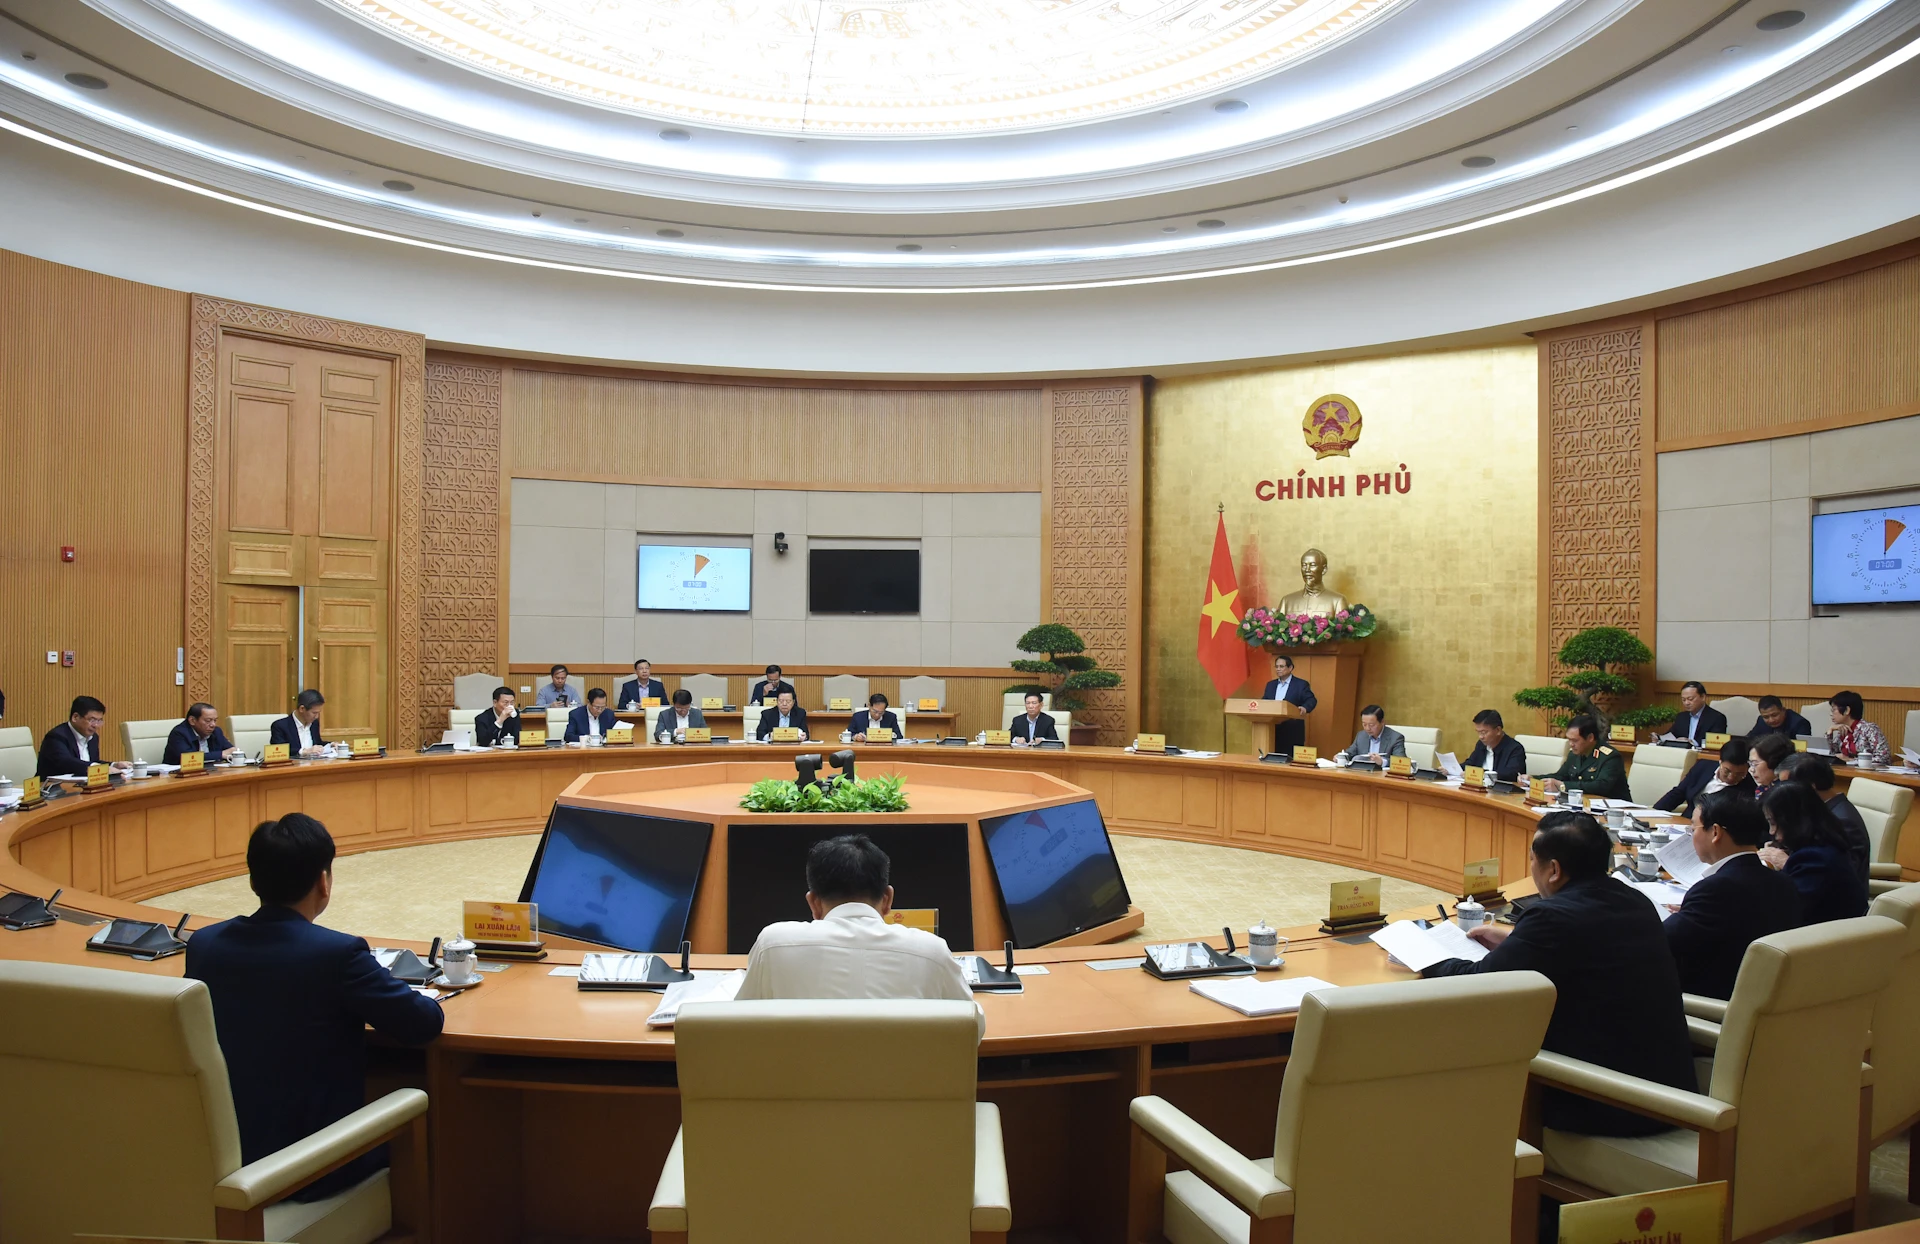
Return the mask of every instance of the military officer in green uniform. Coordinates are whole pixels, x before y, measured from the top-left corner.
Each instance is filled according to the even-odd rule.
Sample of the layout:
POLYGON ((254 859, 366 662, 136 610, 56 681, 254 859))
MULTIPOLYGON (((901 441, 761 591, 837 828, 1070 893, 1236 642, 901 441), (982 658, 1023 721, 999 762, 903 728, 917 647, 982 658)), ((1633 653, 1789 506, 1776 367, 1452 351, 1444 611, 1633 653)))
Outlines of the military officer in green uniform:
POLYGON ((1592 716, 1583 715, 1573 718, 1565 732, 1570 748, 1569 754, 1558 770, 1547 778, 1547 790, 1556 791, 1566 787, 1578 789, 1589 795, 1610 798, 1627 799, 1630 794, 1623 758, 1618 751, 1598 740, 1598 724, 1592 716))

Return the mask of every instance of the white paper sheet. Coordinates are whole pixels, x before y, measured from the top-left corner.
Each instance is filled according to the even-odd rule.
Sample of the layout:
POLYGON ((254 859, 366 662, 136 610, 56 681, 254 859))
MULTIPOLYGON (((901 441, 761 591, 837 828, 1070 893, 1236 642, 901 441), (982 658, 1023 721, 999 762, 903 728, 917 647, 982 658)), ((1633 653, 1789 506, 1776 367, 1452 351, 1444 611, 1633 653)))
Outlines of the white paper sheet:
POLYGON ((1436 754, 1435 761, 1441 771, 1453 778, 1463 778, 1464 774, 1463 766, 1454 753, 1448 752, 1436 754))
POLYGON ((1145 961, 1143 957, 1137 958, 1101 960, 1093 960, 1087 961, 1087 965, 1090 969, 1098 971, 1116 970, 1141 967, 1145 961))
POLYGON ((1307 992, 1337 988, 1331 983, 1311 976, 1265 980, 1244 977, 1203 979, 1190 982, 1191 991, 1243 1014, 1256 1017, 1298 1011, 1307 992))
POLYGON ((1411 920, 1393 922, 1369 935, 1370 939, 1411 970, 1420 971, 1444 960, 1456 958, 1472 961, 1483 959, 1488 951, 1453 923, 1435 924, 1425 930, 1411 920))
POLYGON ((1686 888, 1664 882, 1652 882, 1630 881, 1616 875, 1616 879, 1647 898, 1654 906, 1656 911, 1663 922, 1673 914, 1669 909, 1669 904, 1677 906, 1683 902, 1686 888))
POLYGON ((681 1008, 689 1003, 731 1001, 735 999, 746 977, 744 968, 728 971, 694 970, 694 980, 673 983, 666 988, 660 1003, 647 1020, 647 1027, 672 1027, 681 1008))
POLYGON ((1656 849, 1655 854, 1661 865, 1683 889, 1692 885, 1705 875, 1707 865, 1699 859, 1693 848, 1692 837, 1688 834, 1675 838, 1656 849))

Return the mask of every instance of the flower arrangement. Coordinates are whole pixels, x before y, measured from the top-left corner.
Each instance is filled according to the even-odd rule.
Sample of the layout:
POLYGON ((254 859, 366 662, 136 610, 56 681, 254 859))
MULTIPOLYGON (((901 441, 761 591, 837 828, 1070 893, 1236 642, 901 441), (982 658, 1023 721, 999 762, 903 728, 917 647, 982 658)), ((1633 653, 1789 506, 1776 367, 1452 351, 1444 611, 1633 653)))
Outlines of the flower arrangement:
POLYGON ((754 783, 740 802, 741 807, 752 812, 814 812, 841 813, 906 811, 909 807, 900 775, 886 775, 868 779, 837 778, 833 780, 830 788, 816 782, 800 788, 793 780, 764 779, 754 783))
POLYGON ((1332 615, 1288 614, 1262 607, 1251 609, 1242 618, 1238 627, 1238 635, 1249 647, 1296 648, 1367 638, 1375 632, 1377 616, 1364 605, 1355 604, 1332 615))

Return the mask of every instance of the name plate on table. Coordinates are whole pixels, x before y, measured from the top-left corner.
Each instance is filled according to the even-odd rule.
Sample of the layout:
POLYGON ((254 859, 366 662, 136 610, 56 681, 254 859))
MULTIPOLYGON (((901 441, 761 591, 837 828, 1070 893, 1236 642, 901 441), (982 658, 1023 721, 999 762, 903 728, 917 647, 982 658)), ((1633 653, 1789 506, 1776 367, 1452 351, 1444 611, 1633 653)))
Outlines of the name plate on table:
POLYGON ((182 753, 180 758, 179 775, 186 776, 205 773, 204 754, 196 751, 182 753))
POLYGON ((1336 882, 1330 885, 1328 927, 1338 929, 1378 921, 1380 904, 1381 878, 1375 877, 1336 882))
POLYGON ((1388 758, 1388 767, 1387 772, 1392 776, 1412 778, 1415 772, 1415 767, 1410 757, 1402 755, 1395 755, 1388 758))
POLYGON ((712 739, 711 727, 689 727, 684 732, 683 737, 685 743, 711 743, 712 739))
POLYGON ((1629 743, 1635 743, 1635 728, 1630 725, 1613 725, 1609 731, 1609 739, 1614 742, 1629 743))
POLYGON ((37 807, 45 802, 41 785, 41 779, 37 776, 25 778, 22 783, 23 797, 18 807, 26 808, 37 807))
POLYGON ((937 936, 939 931, 939 908, 912 909, 892 908, 886 918, 886 923, 915 928, 937 936))
POLYGON ((1561 1206, 1558 1229, 1558 1244, 1642 1244, 1691 1244, 1721 1240, 1724 1234, 1728 1184, 1723 1181, 1647 1193, 1572 1203, 1561 1206))
POLYGON ((544 747, 547 740, 547 731, 543 728, 529 729, 524 727, 519 734, 519 747, 544 747))
POLYGON ((1704 735, 1702 747, 1708 749, 1716 749, 1724 746, 1730 741, 1731 737, 1730 733, 1724 732, 1710 732, 1704 735))
POLYGON ((1470 766, 1463 766, 1462 773, 1462 788, 1468 790, 1477 789, 1484 790, 1486 779, 1485 769, 1481 766, 1470 766))
POLYGON ((380 740, 376 737, 353 738, 350 745, 350 758, 358 759, 363 758, 378 757, 380 753, 380 740))
POLYGON ((985 742, 989 745, 1011 745, 1011 732, 1007 730, 990 730, 985 732, 985 742))
POLYGON ((1471 862, 1464 864, 1462 897, 1472 898, 1489 894, 1498 894, 1500 887, 1499 877, 1501 861, 1497 858, 1471 862))
POLYGON ((847 697, 830 698, 828 706, 829 711, 851 711, 852 699, 847 697))
POLYGON ((1316 747, 1296 746, 1293 750, 1293 760, 1297 763, 1317 764, 1319 757, 1316 747))
POLYGON ((709 696, 700 698, 700 706, 703 711, 710 710, 722 710, 724 697, 709 696))
POLYGON ((629 724, 616 727, 608 731, 605 736, 606 745, 618 746, 627 745, 632 745, 634 741, 634 735, 632 726, 629 724))
POLYGON ((1806 752, 1808 749, 1808 740, 1804 738, 1797 738, 1793 740, 1796 752, 1806 752))
POLYGON ((663 702, 661 698, 657 696, 648 696, 643 699, 642 704, 642 708, 661 707, 663 702))
POLYGON ((917 710, 923 712, 939 712, 940 702, 938 698, 922 697, 917 702, 917 710))
POLYGON ((801 741, 801 730, 797 727, 788 726, 784 727, 775 726, 771 732, 771 740, 776 743, 796 743, 801 741))
POLYGON ((89 790, 107 789, 110 785, 111 766, 107 764, 89 764, 86 771, 85 780, 85 787, 89 790))
POLYGON ((892 729, 884 727, 871 727, 865 733, 866 741, 878 743, 894 741, 895 735, 892 729))
POLYGON ((1136 736, 1133 749, 1137 752, 1159 752, 1164 753, 1166 749, 1166 738, 1164 734, 1142 734, 1136 736))
POLYGON ((261 762, 263 766, 268 766, 291 763, 290 744, 280 744, 267 744, 262 753, 261 762))
POLYGON ((1531 804, 1545 804, 1553 802, 1553 797, 1545 790, 1545 779, 1538 777, 1528 777, 1526 781, 1525 800, 1531 804))
POLYGON ((537 904, 518 902, 496 902, 467 900, 463 905, 463 932, 466 939, 474 942, 538 944, 537 904))

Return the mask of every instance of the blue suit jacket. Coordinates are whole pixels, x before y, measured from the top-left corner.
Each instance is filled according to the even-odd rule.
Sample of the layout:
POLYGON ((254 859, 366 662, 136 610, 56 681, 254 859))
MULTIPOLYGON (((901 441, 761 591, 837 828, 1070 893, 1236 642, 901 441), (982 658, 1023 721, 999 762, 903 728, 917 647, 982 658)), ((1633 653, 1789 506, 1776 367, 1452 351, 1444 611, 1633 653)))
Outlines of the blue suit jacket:
MULTIPOLYGON (((188 943, 184 975, 207 984, 237 1113, 243 1162, 253 1162, 336 1121, 365 1104, 365 1027, 369 1025, 402 1045, 421 1046, 440 1034, 444 1020, 438 1003, 414 992, 378 964, 364 939, 312 924, 290 908, 267 904, 256 911, 194 932, 188 943)), ((384 1153, 376 1150, 318 1181, 298 1195, 303 1200, 319 1199, 349 1187, 385 1164, 384 1153)))
MULTIPOLYGON (((1718 772, 1719 760, 1703 758, 1697 760, 1680 782, 1657 800, 1653 806, 1664 811, 1676 811, 1684 804, 1690 811, 1718 772)), ((1757 787, 1751 776, 1747 776, 1739 783, 1729 789, 1744 792, 1750 796, 1755 795, 1757 787)))
POLYGON ((640 684, 637 678, 628 680, 621 685, 615 705, 624 708, 631 704, 638 704, 648 697, 658 697, 664 707, 668 702, 667 694, 661 679, 650 679, 643 689, 640 684))
MULTIPOLYGON (((1317 707, 1317 700, 1309 682, 1295 674, 1288 684, 1285 701, 1299 705, 1307 712, 1313 712, 1317 707)), ((1262 694, 1263 699, 1275 699, 1280 680, 1270 680, 1266 685, 1262 694)))
POLYGON ((1707 733, 1728 733, 1728 720, 1722 712, 1707 706, 1701 710, 1697 729, 1694 728, 1692 716, 1683 710, 1676 715, 1670 727, 1670 733, 1681 738, 1689 738, 1696 744, 1703 742, 1707 733))
POLYGON ((877 727, 889 729, 899 738, 900 728, 897 716, 892 710, 885 710, 878 721, 873 720, 870 710, 862 709, 854 713, 850 721, 850 733, 857 735, 866 733, 870 728, 877 727))
MULTIPOLYGON (((201 738, 190 723, 183 719, 170 733, 163 752, 163 764, 178 765, 182 754, 201 750, 201 738)), ((219 759, 220 755, 235 746, 217 725, 206 740, 206 750, 210 761, 219 759)))
POLYGON ((1670 915, 1662 926, 1678 970, 1683 992, 1729 999, 1747 948, 1755 939, 1799 926, 1802 906, 1799 893, 1790 878, 1767 867, 1755 853, 1745 852, 1723 863, 1714 873, 1696 882, 1687 892, 1679 911, 1670 915))
POLYGON ((1790 738, 1812 735, 1812 727, 1805 717, 1793 710, 1786 710, 1786 714, 1781 724, 1777 729, 1768 725, 1763 718, 1757 717, 1746 736, 1752 741, 1771 733, 1779 733, 1790 738))
MULTIPOLYGON (((276 720, 270 726, 269 744, 287 744, 291 755, 298 756, 301 746, 297 720, 290 714, 276 720)), ((324 744, 320 729, 321 722, 317 717, 312 724, 313 744, 317 746, 324 744)))
POLYGON ((1859 875, 1848 852, 1831 846, 1809 845, 1790 853, 1781 871, 1793 881, 1802 898, 1802 924, 1811 924, 1866 915, 1868 908, 1868 894, 1865 879, 1859 875))
MULTIPOLYGON (((588 709, 583 706, 575 708, 570 712, 566 729, 564 733, 564 742, 575 742, 588 735, 590 723, 588 709)), ((599 720, 602 736, 620 724, 616 715, 610 708, 601 712, 599 720)))
POLYGON ((70 724, 63 723, 46 732, 38 753, 36 773, 42 780, 64 774, 84 776, 88 763, 101 763, 100 741, 97 735, 89 740, 89 754, 82 756, 70 724))

